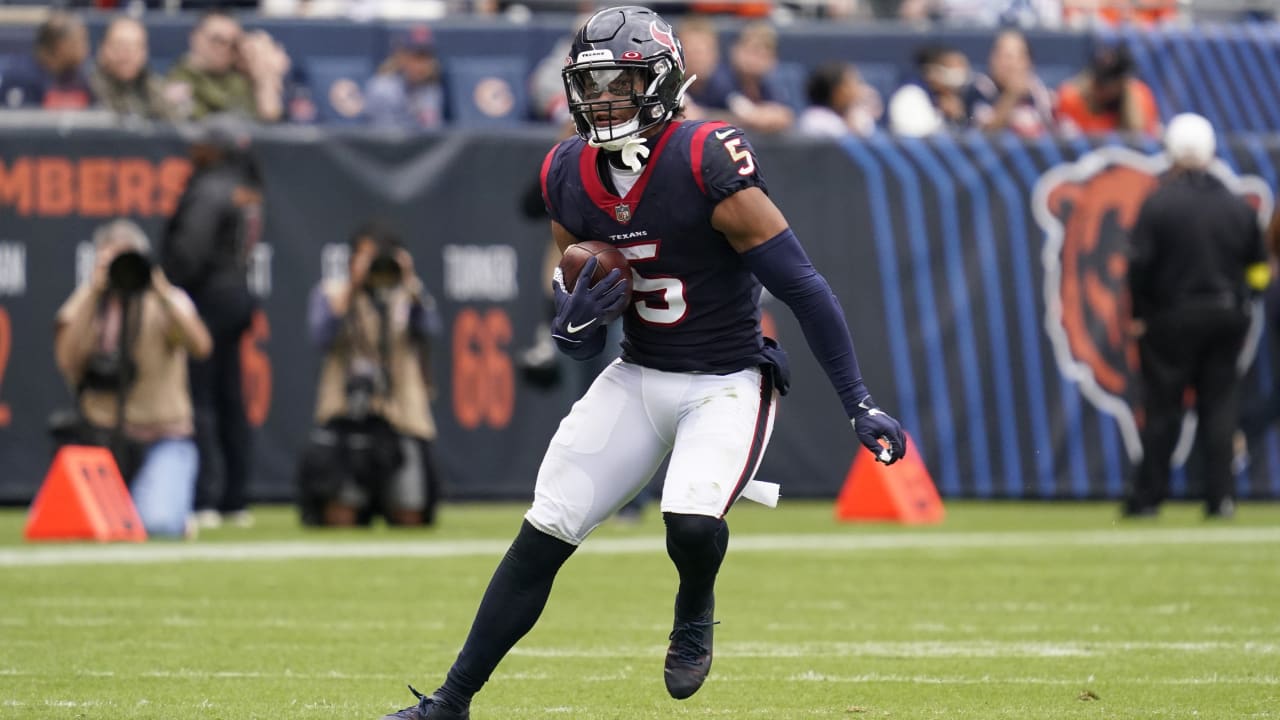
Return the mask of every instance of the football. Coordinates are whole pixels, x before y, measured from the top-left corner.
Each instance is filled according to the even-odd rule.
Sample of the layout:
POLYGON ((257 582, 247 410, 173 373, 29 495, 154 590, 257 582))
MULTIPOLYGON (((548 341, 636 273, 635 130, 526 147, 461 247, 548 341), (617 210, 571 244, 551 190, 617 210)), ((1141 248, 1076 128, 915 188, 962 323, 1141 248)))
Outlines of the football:
POLYGON ((628 260, 617 248, 607 242, 590 240, 581 242, 568 246, 559 263, 566 290, 572 292, 584 265, 593 256, 597 258, 598 265, 590 282, 594 284, 615 268, 620 269, 624 278, 630 278, 631 274, 628 260))

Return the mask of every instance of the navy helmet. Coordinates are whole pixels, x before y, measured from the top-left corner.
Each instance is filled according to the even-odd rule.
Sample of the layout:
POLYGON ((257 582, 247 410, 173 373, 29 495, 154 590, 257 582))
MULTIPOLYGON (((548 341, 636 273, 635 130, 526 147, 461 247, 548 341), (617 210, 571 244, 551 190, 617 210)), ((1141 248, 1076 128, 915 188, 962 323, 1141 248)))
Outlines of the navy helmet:
POLYGON ((588 19, 576 34, 562 74, 567 98, 578 134, 592 144, 610 150, 619 150, 627 139, 668 122, 679 110, 688 82, 685 76, 683 50, 670 25, 652 10, 637 6, 623 6, 598 11, 588 19), (623 121, 618 115, 628 115, 634 109, 634 116, 623 121), (603 99, 606 92, 612 99, 603 99))

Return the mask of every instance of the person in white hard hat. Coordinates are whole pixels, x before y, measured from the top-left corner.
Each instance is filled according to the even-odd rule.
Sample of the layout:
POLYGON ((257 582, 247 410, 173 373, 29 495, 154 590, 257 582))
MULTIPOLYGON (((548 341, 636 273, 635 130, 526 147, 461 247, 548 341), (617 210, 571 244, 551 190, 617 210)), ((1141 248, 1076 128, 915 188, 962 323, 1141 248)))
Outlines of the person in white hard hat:
POLYGON ((1266 287, 1270 277, 1257 212, 1210 171, 1217 148, 1213 126, 1200 115, 1184 114, 1171 119, 1163 141, 1172 166, 1142 206, 1132 232, 1128 274, 1135 332, 1138 336, 1145 422, 1142 432, 1144 456, 1136 470, 1123 513, 1131 517, 1154 516, 1168 493, 1171 457, 1180 431, 1187 388, 1193 388, 1204 461, 1190 487, 1203 488, 1207 517, 1232 517, 1232 438, 1238 422, 1241 384, 1236 364, 1248 327, 1247 305, 1252 296, 1266 287))
POLYGON ((1214 159, 1216 150, 1216 139, 1214 130, 1210 122, 1202 116, 1192 113, 1184 113, 1176 116, 1171 120, 1165 134, 1164 141, 1165 150, 1174 166, 1185 170, 1202 171, 1207 169, 1214 159))

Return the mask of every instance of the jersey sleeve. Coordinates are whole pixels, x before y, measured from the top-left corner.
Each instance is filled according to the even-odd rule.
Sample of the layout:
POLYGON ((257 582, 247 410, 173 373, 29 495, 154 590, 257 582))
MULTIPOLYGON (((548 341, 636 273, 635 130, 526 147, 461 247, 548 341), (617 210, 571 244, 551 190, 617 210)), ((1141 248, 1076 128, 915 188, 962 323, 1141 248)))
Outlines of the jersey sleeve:
POLYGON ((698 128, 693 139, 691 158, 696 181, 700 190, 715 204, 748 187, 758 187, 767 192, 767 187, 761 174, 754 150, 744 134, 739 128, 723 123, 708 123, 698 128))
POLYGON ((541 166, 539 183, 543 202, 547 213, 551 220, 560 222, 560 212, 558 206, 557 198, 553 197, 560 183, 560 167, 563 163, 559 152, 563 143, 554 146, 546 155, 541 166))

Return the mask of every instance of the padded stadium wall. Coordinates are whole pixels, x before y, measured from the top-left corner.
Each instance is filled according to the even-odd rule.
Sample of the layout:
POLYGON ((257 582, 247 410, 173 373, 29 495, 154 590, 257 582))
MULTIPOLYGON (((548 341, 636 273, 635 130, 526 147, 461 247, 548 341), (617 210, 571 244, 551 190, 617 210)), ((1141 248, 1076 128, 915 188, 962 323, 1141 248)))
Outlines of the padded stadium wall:
MULTIPOLYGON (((1137 454, 1133 349, 1122 340, 1124 231, 1163 163, 1155 143, 1127 147, 1116 140, 1030 141, 969 135, 922 140, 816 141, 761 139, 755 145, 772 195, 845 305, 869 387, 912 433, 941 492, 949 497, 1111 498, 1122 492, 1128 464, 1137 454)), ((568 386, 546 392, 521 381, 512 354, 530 343, 543 312, 545 221, 526 218, 520 204, 554 138, 541 130, 386 136, 353 130, 269 130, 259 133, 254 146, 267 186, 264 244, 255 251, 249 280, 261 297, 261 315, 242 347, 249 409, 257 431, 252 496, 287 500, 293 493, 295 459, 309 428, 319 361, 306 336, 306 302, 314 283, 345 268, 346 234, 372 216, 401 227, 424 279, 441 304, 446 330, 433 347, 439 463, 453 498, 528 498, 541 453, 573 396, 568 386)), ((20 503, 31 499, 50 459, 45 420, 72 400, 53 366, 53 316, 87 266, 86 246, 96 225, 118 214, 135 217, 156 239, 188 173, 179 136, 170 133, 9 128, 0 134, 0 501, 20 503)), ((794 391, 784 401, 760 477, 782 483, 787 497, 831 497, 839 490, 857 444, 838 403, 786 308, 767 298, 767 325, 789 351, 795 368, 794 391)), ((1221 144, 1221 172, 1264 213, 1270 210, 1280 156, 1280 136, 1238 135, 1221 144)), ((1280 437, 1273 430, 1256 440, 1249 471, 1239 475, 1240 496, 1280 498, 1280 437)), ((1275 349, 1263 338, 1247 378, 1250 397, 1264 397, 1276 381, 1275 349)), ((1178 472, 1175 493, 1195 492, 1178 472)))

